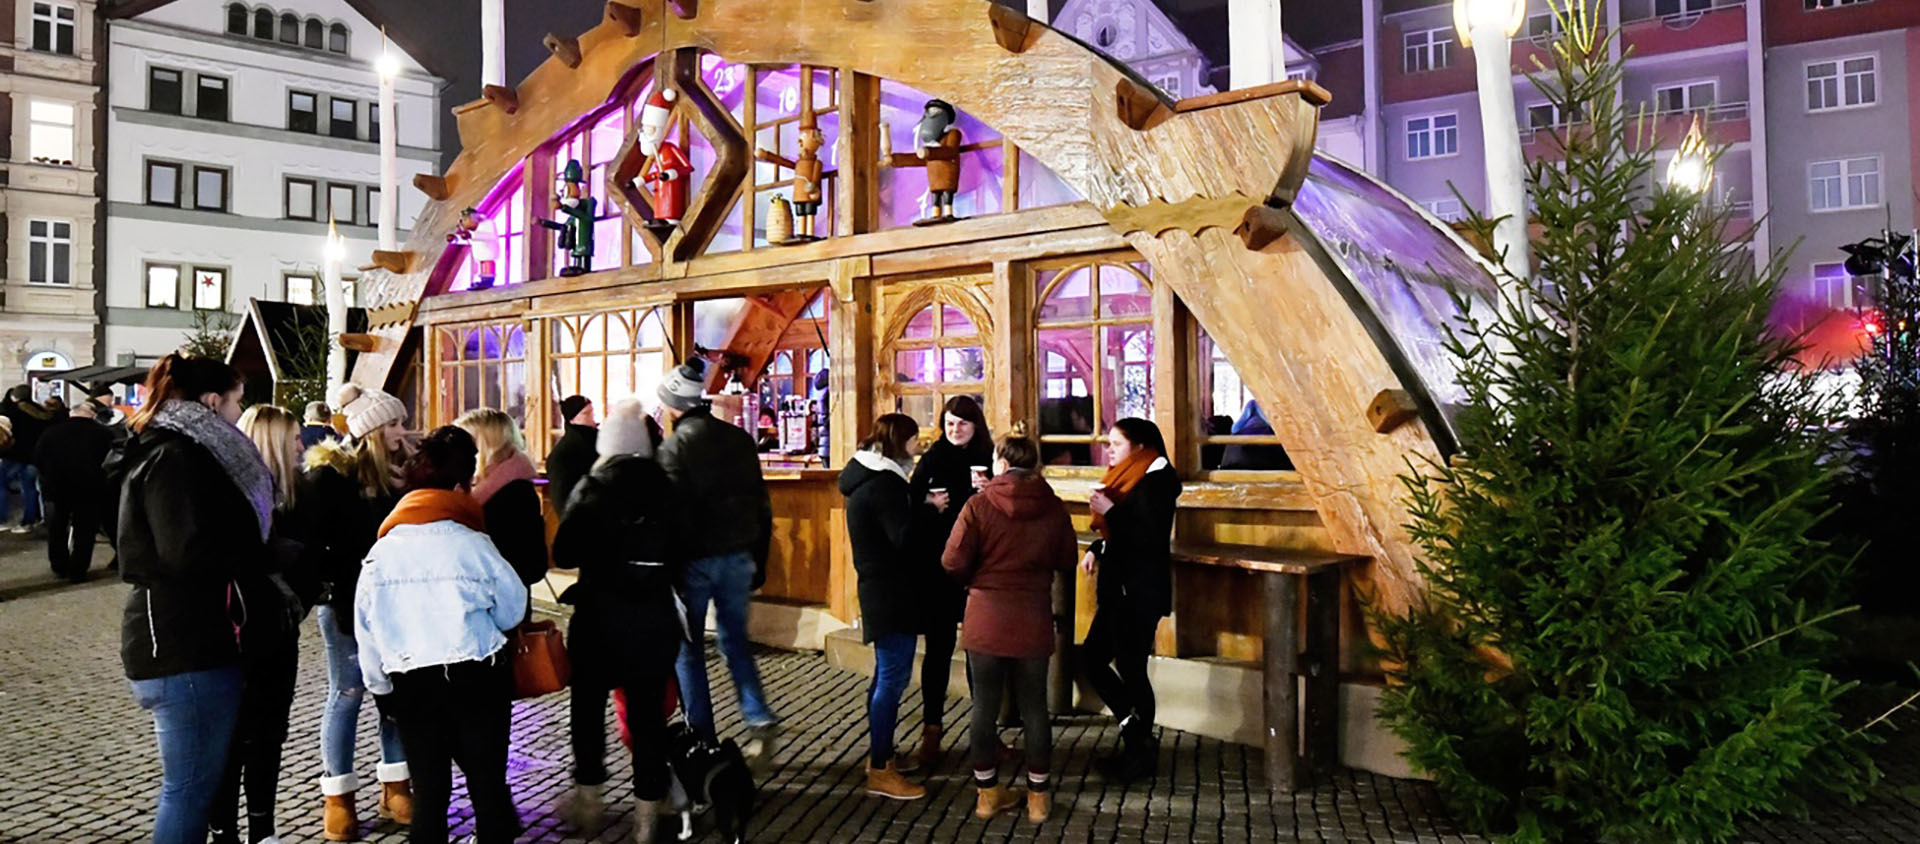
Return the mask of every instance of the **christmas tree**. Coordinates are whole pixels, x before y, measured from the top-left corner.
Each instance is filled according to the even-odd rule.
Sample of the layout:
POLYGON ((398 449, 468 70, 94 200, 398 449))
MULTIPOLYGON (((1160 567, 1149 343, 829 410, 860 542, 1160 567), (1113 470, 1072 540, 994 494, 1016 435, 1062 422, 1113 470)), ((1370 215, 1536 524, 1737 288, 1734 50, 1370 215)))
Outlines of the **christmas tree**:
POLYGON ((1793 367, 1789 342, 1770 336, 1765 323, 1778 289, 1778 269, 1758 273, 1748 246, 1703 189, 1713 153, 1677 188, 1656 177, 1648 118, 1628 114, 1617 97, 1621 73, 1589 3, 1557 12, 1567 33, 1534 81, 1563 114, 1584 115, 1584 123, 1551 133, 1552 154, 1530 163, 1527 180, 1536 205, 1535 277, 1508 280, 1516 289, 1499 313, 1467 318, 1452 339, 1468 401, 1457 418, 1459 458, 1410 475, 1411 531, 1423 549, 1427 599, 1405 616, 1380 619, 1391 681, 1382 712, 1469 827, 1526 840, 1725 840, 1745 817, 1797 808, 1808 787, 1857 797, 1876 775, 1856 735, 1837 715, 1836 700, 1849 688, 1820 669, 1845 560, 1809 534, 1829 505, 1832 408, 1793 367))

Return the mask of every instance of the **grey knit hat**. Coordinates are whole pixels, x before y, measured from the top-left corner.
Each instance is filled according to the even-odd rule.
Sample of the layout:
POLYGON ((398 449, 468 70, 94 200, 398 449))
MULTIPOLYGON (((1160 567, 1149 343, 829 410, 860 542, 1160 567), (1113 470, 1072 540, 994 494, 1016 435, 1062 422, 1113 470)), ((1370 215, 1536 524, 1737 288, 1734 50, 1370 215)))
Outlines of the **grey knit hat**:
POLYGON ((707 361, 700 357, 692 357, 668 373, 659 386, 657 392, 658 398, 666 406, 680 412, 688 411, 707 403, 704 397, 704 390, 707 361))
POLYGON ((357 440, 390 423, 403 422, 407 419, 407 412, 403 403, 396 398, 378 389, 364 388, 350 382, 340 386, 333 398, 333 403, 347 419, 349 434, 357 440))

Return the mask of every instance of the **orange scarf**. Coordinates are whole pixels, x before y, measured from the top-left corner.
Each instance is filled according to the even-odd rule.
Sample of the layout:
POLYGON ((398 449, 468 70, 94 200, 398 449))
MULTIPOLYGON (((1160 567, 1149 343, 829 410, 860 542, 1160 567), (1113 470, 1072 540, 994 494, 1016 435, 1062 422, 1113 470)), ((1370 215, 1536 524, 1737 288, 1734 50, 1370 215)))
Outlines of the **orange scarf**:
POLYGON ((380 526, 377 536, 384 537, 393 528, 402 525, 428 524, 441 521, 452 520, 476 531, 485 531, 483 511, 479 502, 466 492, 455 490, 419 489, 406 494, 380 526))
MULTIPOLYGON (((1119 463, 1110 467, 1101 479, 1102 491, 1116 506, 1123 501, 1132 490, 1144 477, 1151 465, 1163 456, 1151 449, 1143 448, 1134 451, 1119 463)), ((1105 538, 1110 538, 1104 516, 1099 513, 1092 516, 1091 526, 1105 538)))

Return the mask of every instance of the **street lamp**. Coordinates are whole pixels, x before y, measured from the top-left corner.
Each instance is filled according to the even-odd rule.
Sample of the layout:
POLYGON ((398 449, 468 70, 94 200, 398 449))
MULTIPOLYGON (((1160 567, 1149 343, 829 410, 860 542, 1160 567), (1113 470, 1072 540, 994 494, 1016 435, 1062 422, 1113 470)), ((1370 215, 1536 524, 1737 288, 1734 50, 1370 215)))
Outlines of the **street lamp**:
POLYGON ((1487 177, 1490 218, 1496 219, 1493 245, 1503 254, 1503 267, 1516 279, 1525 279, 1531 274, 1524 172, 1511 70, 1511 40, 1526 20, 1526 0, 1453 0, 1454 24, 1461 44, 1474 52, 1487 177))
POLYGON ((347 329, 347 308, 340 272, 340 264, 347 256, 346 245, 338 233, 330 214, 328 233, 323 247, 324 295, 327 323, 327 395, 330 399, 346 379, 346 364, 345 349, 340 345, 339 338, 347 329))
POLYGON ((1671 187, 1697 195, 1705 195, 1711 186, 1714 175, 1710 160, 1710 152, 1702 127, 1700 116, 1696 113, 1690 128, 1667 167, 1666 180, 1671 187))

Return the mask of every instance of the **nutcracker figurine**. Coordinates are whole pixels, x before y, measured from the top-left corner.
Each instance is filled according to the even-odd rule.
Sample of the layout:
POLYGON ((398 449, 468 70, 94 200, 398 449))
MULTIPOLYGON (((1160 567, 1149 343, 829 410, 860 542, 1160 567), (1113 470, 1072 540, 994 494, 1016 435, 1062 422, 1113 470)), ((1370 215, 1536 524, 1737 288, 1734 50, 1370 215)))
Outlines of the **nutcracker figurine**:
POLYGON ((666 139, 673 107, 678 98, 677 91, 661 88, 653 91, 642 111, 639 139, 641 150, 651 158, 640 177, 650 194, 653 221, 648 227, 663 236, 679 224, 687 208, 692 167, 683 150, 676 144, 666 139))
MULTIPOLYGON (((953 205, 959 186, 961 170, 960 149, 963 142, 962 134, 957 125, 957 112, 951 104, 939 99, 931 99, 926 102, 923 116, 917 126, 915 136, 915 154, 883 154, 881 164, 896 167, 925 167, 931 206, 928 216, 916 222, 917 227, 954 222, 953 205)), ((883 125, 881 134, 882 142, 891 145, 890 134, 883 125)))
POLYGON ((586 194, 583 168, 578 160, 569 160, 557 184, 551 207, 566 218, 559 222, 547 219, 538 221, 543 227, 560 232, 557 247, 566 251, 568 265, 557 273, 563 277, 579 276, 590 271, 594 247, 594 225, 597 200, 586 194))
POLYGON ((453 232, 447 235, 447 243, 466 246, 473 266, 473 279, 468 290, 483 290, 491 288, 495 284, 497 268, 498 240, 494 224, 480 216, 475 208, 469 207, 464 210, 453 232))
POLYGON ((824 136, 818 127, 815 113, 809 108, 801 113, 798 137, 798 158, 790 160, 767 149, 757 149, 755 159, 793 170, 795 181, 792 193, 794 228, 791 237, 778 242, 793 244, 809 242, 820 239, 815 233, 814 222, 824 196, 823 186, 824 166, 817 152, 824 146, 824 136))

